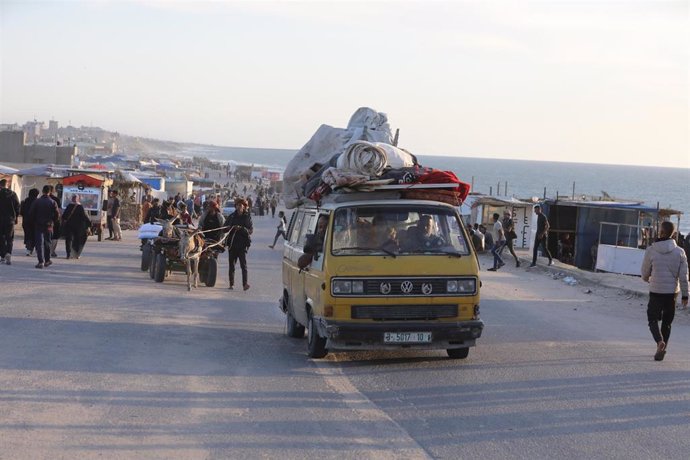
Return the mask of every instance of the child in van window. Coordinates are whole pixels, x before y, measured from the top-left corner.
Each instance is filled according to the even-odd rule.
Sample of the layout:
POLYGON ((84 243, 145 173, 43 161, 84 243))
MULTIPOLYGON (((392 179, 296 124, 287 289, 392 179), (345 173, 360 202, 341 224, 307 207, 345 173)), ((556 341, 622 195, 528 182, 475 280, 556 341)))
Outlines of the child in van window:
POLYGON ((397 230, 393 227, 387 227, 385 238, 380 248, 390 251, 395 252, 399 252, 400 246, 397 236, 397 230))

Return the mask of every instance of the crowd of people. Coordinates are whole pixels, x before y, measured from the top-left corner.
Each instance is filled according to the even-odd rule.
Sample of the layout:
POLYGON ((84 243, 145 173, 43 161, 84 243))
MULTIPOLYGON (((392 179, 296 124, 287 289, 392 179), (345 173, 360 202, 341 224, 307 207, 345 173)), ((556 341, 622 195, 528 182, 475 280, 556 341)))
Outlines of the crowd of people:
MULTIPOLYGON (((238 262, 240 267, 242 282, 242 288, 247 291, 250 287, 247 264, 247 254, 251 245, 251 235, 253 231, 252 215, 260 217, 267 216, 275 217, 280 197, 273 189, 258 184, 254 186, 245 184, 242 189, 237 184, 221 193, 192 194, 184 200, 180 193, 163 201, 154 197, 147 191, 142 200, 142 223, 154 224, 164 220, 168 221, 173 220, 180 224, 196 227, 203 232, 204 238, 211 243, 222 242, 227 249, 229 260, 229 271, 228 275, 229 289, 235 289, 235 272, 238 262), (233 209, 222 205, 231 201, 235 209, 224 216, 223 209, 233 209), (254 201, 250 193, 255 193, 254 201)), ((280 211, 278 215, 279 220, 278 229, 272 248, 273 248, 281 235, 285 240, 287 222, 284 212, 280 211)))
POLYGON ((22 229, 24 233, 24 243, 27 256, 32 256, 35 252, 38 262, 35 267, 40 269, 52 265, 52 259, 56 257, 57 244, 60 236, 64 237, 65 242, 66 258, 79 258, 83 250, 91 224, 90 219, 80 202, 78 195, 73 195, 69 204, 63 212, 56 194, 53 185, 43 185, 40 197, 38 189, 33 188, 29 192, 27 198, 20 203, 15 192, 8 188, 5 178, 0 183, 0 262, 11 266, 14 238, 14 229, 20 215, 22 219, 22 229))

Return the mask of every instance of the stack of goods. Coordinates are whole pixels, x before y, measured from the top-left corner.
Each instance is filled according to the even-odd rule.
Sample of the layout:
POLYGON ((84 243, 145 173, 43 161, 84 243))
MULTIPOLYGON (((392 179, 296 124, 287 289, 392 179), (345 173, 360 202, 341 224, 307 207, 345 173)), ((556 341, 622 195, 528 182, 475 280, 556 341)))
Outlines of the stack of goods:
POLYGON ((320 202, 323 197, 333 192, 366 191, 382 185, 407 185, 416 187, 401 187, 402 198, 436 200, 459 206, 469 193, 470 185, 461 181, 451 172, 422 167, 414 155, 393 145, 386 115, 369 108, 360 108, 354 114, 345 130, 322 125, 307 144, 297 153, 286 169, 284 178, 288 197, 287 204, 289 208, 294 207, 306 199, 320 202), (417 184, 451 184, 445 189, 417 187, 417 184))

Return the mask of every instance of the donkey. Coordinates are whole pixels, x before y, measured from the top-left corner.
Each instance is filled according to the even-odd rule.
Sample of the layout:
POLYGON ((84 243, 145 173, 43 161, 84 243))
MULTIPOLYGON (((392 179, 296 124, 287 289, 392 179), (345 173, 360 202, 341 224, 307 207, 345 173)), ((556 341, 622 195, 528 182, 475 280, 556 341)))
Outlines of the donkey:
POLYGON ((187 279, 188 291, 191 291, 192 279, 193 278, 195 288, 198 287, 199 275, 199 261, 203 248, 204 241, 201 233, 195 230, 182 230, 179 242, 179 253, 180 259, 185 265, 187 279))
POLYGON ((166 238, 176 238, 176 228, 173 226, 178 217, 176 217, 168 220, 160 219, 156 219, 157 223, 158 223, 163 227, 159 235, 166 238))

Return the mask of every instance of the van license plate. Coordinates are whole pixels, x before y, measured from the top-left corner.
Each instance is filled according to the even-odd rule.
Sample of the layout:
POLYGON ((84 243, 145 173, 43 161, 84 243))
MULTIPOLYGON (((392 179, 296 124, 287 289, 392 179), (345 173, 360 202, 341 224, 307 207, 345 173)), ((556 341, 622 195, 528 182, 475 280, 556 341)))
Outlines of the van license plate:
POLYGON ((431 343, 432 339, 432 335, 431 332, 385 332, 384 335, 384 343, 431 343))

